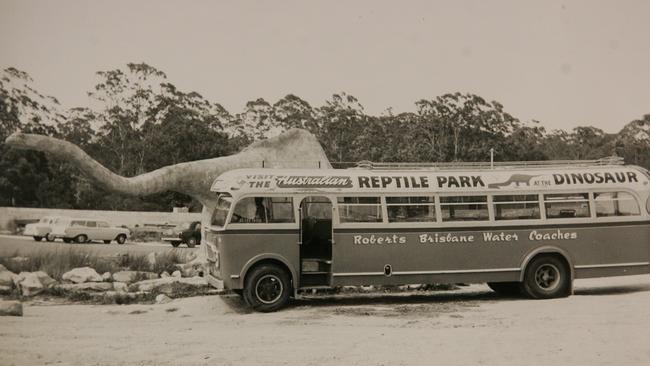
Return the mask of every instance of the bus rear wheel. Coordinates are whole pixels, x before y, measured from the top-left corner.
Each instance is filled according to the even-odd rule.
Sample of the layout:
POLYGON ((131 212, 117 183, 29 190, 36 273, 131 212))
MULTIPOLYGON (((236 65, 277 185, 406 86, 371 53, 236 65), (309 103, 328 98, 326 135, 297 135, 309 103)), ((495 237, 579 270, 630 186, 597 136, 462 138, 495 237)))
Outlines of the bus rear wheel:
POLYGON ((525 294, 532 298, 539 299, 547 299, 570 296, 572 283, 571 282, 570 270, 565 262, 556 256, 544 255, 533 259, 526 268, 522 285, 522 289, 525 294))
POLYGON ((264 312, 270 312, 275 311, 283 307, 288 303, 291 292, 291 282, 288 273, 282 268, 273 264, 264 264, 255 268, 247 275, 243 293, 243 297, 247 304, 257 311, 264 312))
POLYGON ((486 284, 494 291, 500 295, 507 296, 516 296, 521 294, 521 282, 491 282, 486 284))

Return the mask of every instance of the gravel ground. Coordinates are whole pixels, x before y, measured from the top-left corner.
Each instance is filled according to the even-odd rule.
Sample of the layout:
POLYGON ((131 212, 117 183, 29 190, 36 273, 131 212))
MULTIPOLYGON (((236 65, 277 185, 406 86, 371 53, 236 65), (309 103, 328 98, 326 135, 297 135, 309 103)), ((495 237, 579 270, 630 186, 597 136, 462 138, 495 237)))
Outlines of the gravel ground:
POLYGON ((449 292, 405 293, 378 296, 371 294, 316 297, 294 302, 288 309, 271 314, 250 313, 236 296, 212 296, 178 299, 163 305, 54 305, 35 301, 26 304, 23 318, 0 317, 0 365, 348 365, 587 365, 650 365, 650 275, 637 276, 576 281, 576 294, 568 298, 550 300, 500 299, 484 285, 474 285, 449 292))

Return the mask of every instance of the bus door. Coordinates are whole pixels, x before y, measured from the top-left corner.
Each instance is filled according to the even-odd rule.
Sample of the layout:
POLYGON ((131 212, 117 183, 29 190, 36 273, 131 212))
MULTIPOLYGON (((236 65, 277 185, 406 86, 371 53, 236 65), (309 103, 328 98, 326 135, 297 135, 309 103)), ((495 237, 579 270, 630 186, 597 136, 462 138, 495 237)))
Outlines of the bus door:
POLYGON ((300 204, 300 265, 301 269, 300 280, 300 287, 309 287, 330 286, 331 282, 332 248, 332 203, 330 199, 324 196, 308 196, 303 199, 300 204))

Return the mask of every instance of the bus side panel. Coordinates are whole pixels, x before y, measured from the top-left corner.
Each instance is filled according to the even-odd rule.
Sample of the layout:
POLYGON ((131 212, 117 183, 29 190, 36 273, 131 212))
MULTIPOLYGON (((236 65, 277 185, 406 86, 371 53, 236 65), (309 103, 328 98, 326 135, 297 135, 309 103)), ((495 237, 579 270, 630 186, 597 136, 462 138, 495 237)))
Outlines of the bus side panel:
POLYGON ((589 276, 610 275, 614 272, 610 268, 623 268, 623 264, 633 263, 638 269, 633 272, 648 271, 650 232, 650 225, 643 223, 631 223, 592 225, 562 225, 485 230, 395 229, 336 229, 333 250, 333 285, 417 283, 431 281, 462 282, 515 281, 519 279, 523 263, 530 253, 541 247, 554 247, 569 254, 568 260, 576 267, 576 273, 581 273, 589 266, 613 265, 614 267, 589 268, 589 276), (390 265, 391 277, 384 274, 386 264, 390 265))
POLYGON ((244 285, 244 280, 242 272, 247 264, 254 258, 275 258, 280 257, 285 259, 290 266, 289 270, 294 272, 299 269, 299 246, 297 242, 297 229, 295 232, 287 231, 276 233, 270 230, 258 231, 258 233, 247 231, 233 231, 220 233, 221 238, 218 248, 221 258, 227 259, 220 262, 220 271, 225 288, 232 289, 241 289, 244 285))

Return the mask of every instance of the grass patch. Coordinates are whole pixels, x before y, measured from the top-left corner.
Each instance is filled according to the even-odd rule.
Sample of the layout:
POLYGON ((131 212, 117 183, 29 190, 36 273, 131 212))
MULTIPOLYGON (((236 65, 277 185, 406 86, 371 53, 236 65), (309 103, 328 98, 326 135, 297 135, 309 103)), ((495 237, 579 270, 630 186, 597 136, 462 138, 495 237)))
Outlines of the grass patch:
POLYGON ((2 264, 9 270, 15 273, 26 272, 44 271, 53 278, 57 280, 61 280, 62 275, 66 272, 74 268, 87 266, 95 269, 99 273, 119 271, 119 267, 110 259, 104 258, 91 251, 74 248, 68 248, 66 249, 42 249, 35 253, 30 253, 29 257, 25 257, 24 260, 16 260, 6 257, 0 257, 0 264, 2 264))

